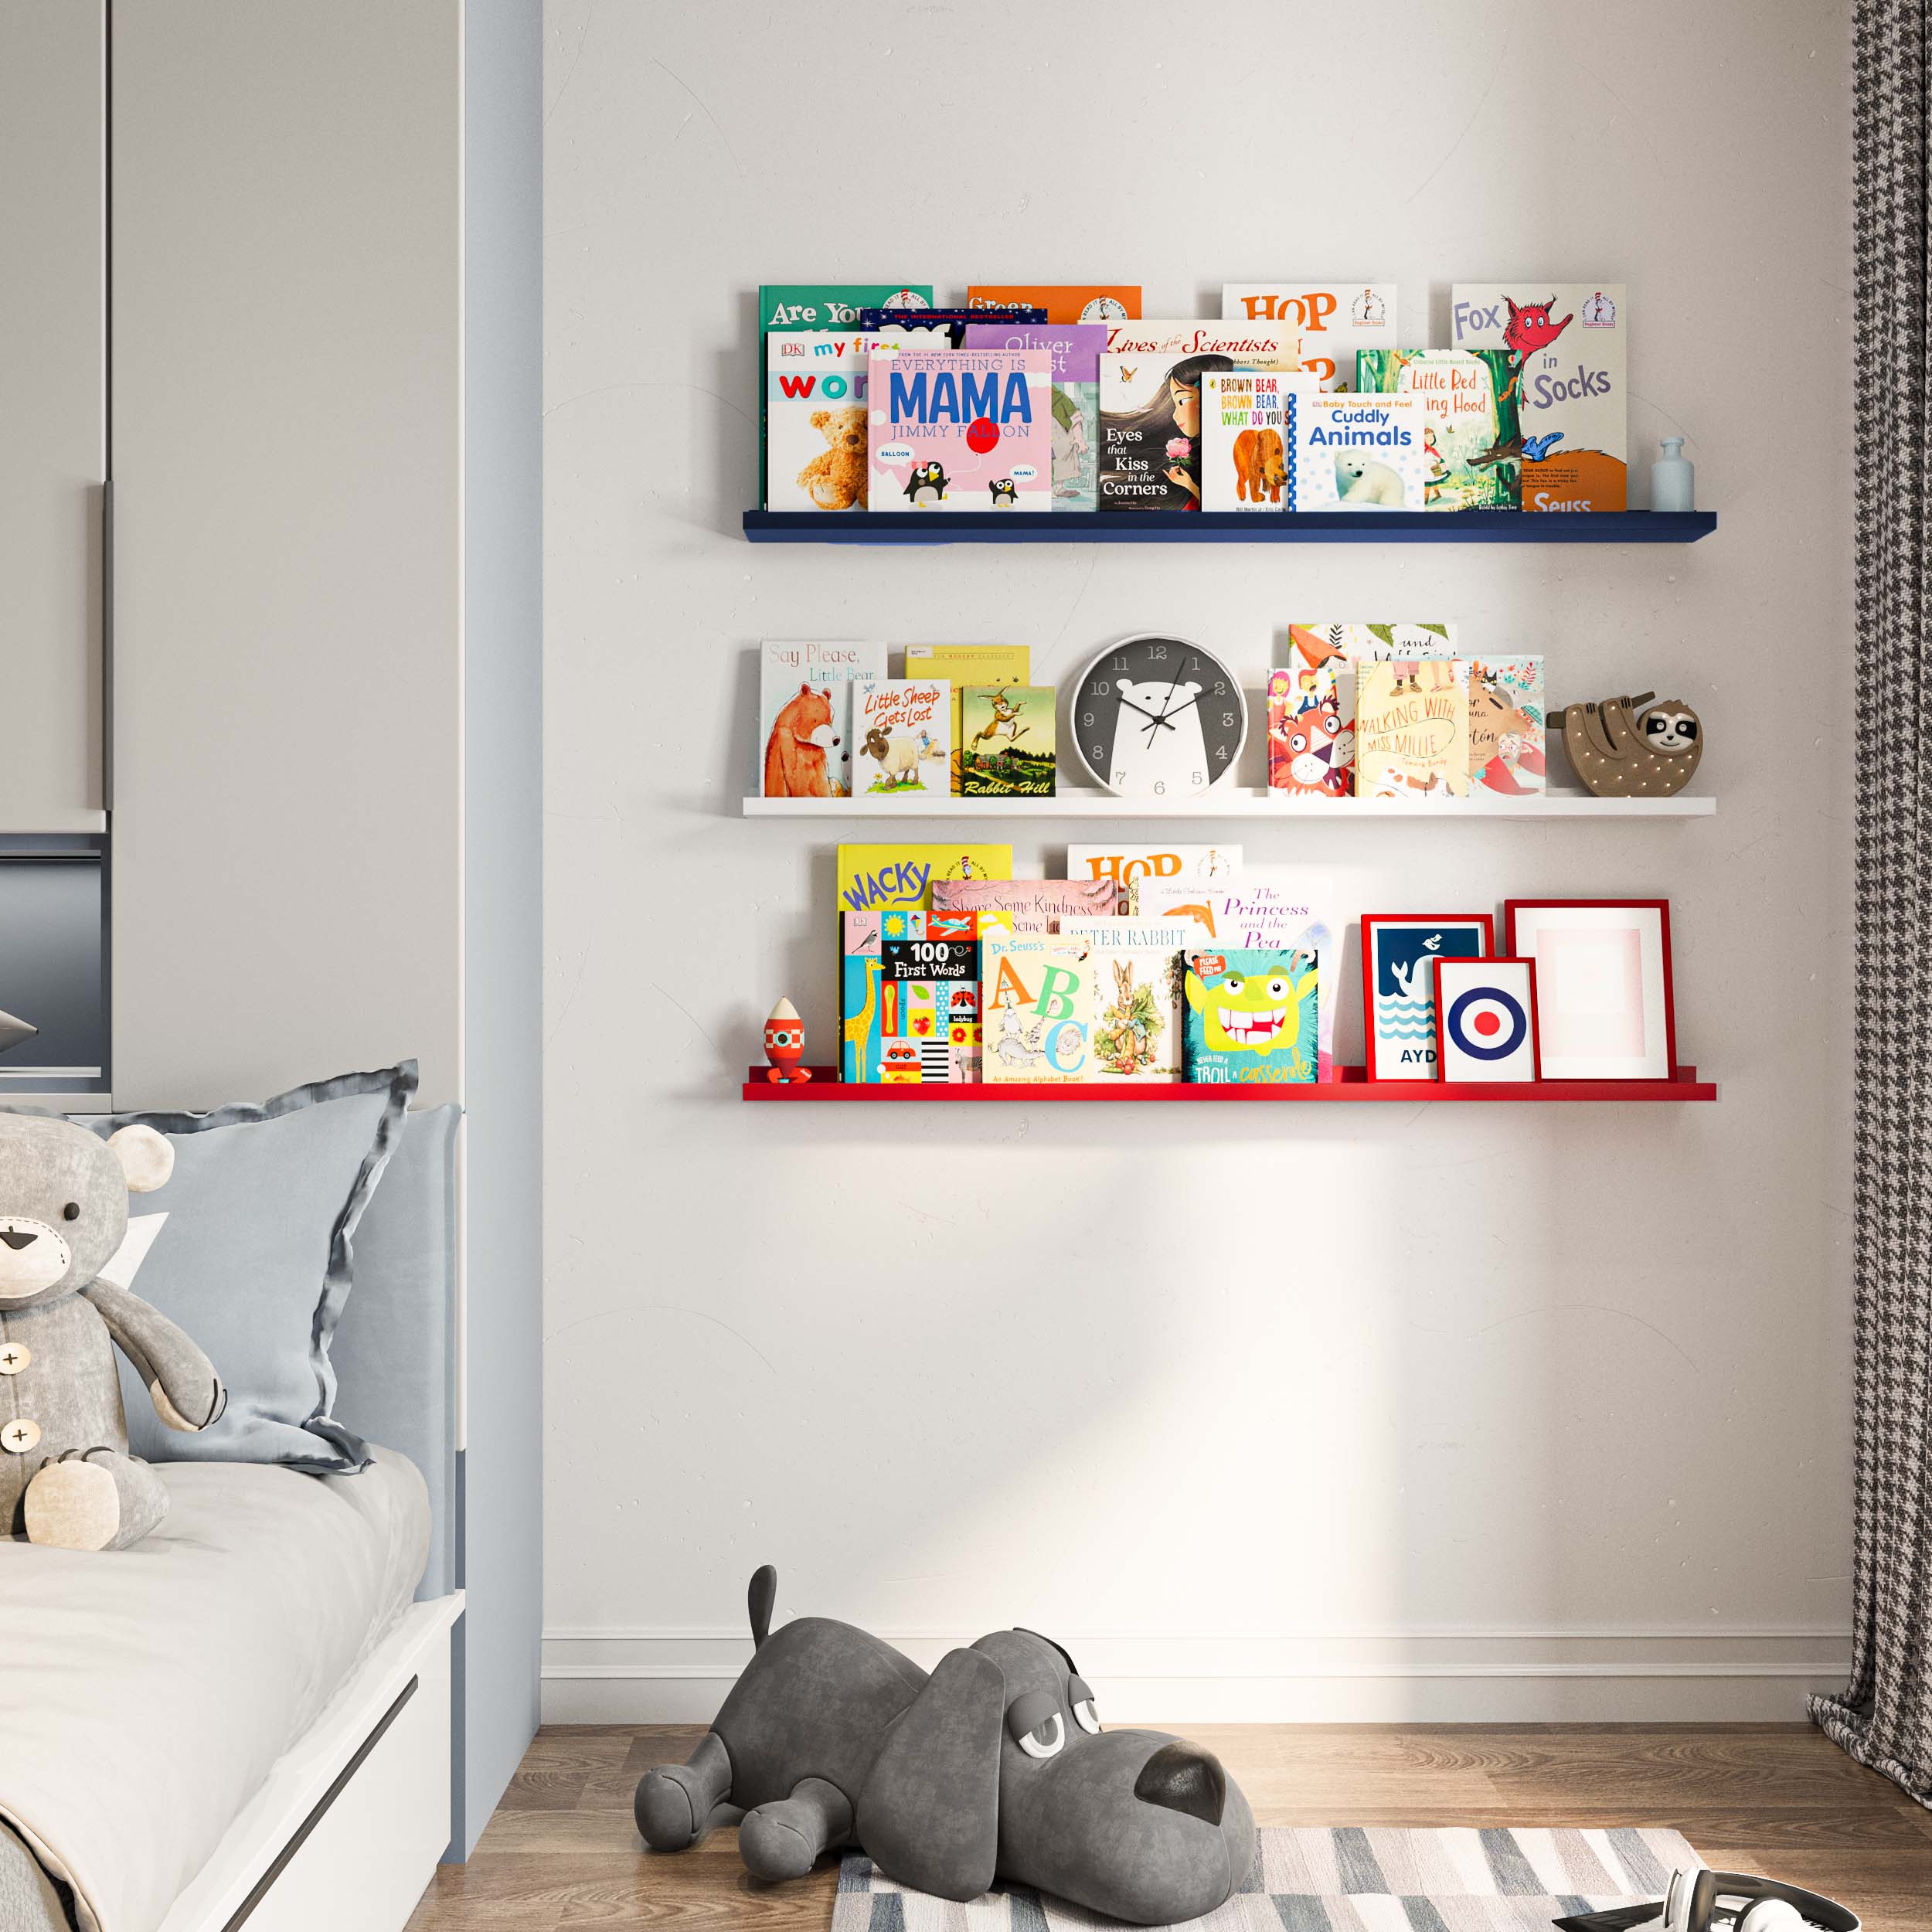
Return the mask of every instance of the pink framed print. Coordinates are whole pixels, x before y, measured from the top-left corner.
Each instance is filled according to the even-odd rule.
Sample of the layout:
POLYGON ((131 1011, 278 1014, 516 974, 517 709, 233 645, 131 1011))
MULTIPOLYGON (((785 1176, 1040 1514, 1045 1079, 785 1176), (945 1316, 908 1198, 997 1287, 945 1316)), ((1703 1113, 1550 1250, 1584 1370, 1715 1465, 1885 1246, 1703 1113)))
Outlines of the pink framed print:
POLYGON ((1520 900, 1505 902, 1505 950, 1509 955, 1534 961, 1541 1077, 1544 1080, 1668 1080, 1676 1070, 1668 901, 1663 900, 1520 900))
POLYGON ((1435 1016, 1440 1077, 1446 1082, 1534 1082, 1539 1077, 1535 964, 1530 960, 1501 957, 1478 959, 1440 959, 1435 964, 1435 1016))
POLYGON ((1439 1077, 1434 1005, 1434 962, 1440 958, 1482 958, 1494 951, 1493 920, 1488 913, 1365 915, 1361 917, 1366 1064, 1368 1080, 1432 1080, 1439 1077))

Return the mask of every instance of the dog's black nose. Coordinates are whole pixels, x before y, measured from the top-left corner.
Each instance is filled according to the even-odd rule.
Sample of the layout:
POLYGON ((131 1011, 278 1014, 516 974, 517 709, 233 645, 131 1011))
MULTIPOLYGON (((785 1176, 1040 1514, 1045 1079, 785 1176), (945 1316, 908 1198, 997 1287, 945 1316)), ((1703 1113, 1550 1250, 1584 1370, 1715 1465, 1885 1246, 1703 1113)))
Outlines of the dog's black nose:
POLYGON ((0 1231, 0 1240, 10 1248, 17 1250, 31 1244, 37 1237, 34 1232, 0 1231))
POLYGON ((1175 1741, 1162 1747, 1146 1762, 1135 1781, 1135 1797, 1152 1804, 1196 1816, 1211 1825, 1219 1825, 1226 1802, 1227 1779, 1221 1764, 1210 1753, 1185 1742, 1175 1741))

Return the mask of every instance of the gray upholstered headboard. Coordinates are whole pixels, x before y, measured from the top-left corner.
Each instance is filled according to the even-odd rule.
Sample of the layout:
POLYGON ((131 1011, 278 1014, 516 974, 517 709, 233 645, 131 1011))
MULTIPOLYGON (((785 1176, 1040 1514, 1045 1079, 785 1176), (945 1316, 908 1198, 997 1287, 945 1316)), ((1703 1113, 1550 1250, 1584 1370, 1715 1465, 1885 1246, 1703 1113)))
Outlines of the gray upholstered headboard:
POLYGON ((456 1141, 461 1109, 454 1104, 409 1114, 405 1130, 366 1209, 353 1240, 353 1284, 329 1347, 338 1384, 335 1414, 367 1440, 395 1449, 414 1462, 427 1484, 433 1518, 429 1566, 417 1594, 419 1600, 445 1595, 457 1586, 456 1141))

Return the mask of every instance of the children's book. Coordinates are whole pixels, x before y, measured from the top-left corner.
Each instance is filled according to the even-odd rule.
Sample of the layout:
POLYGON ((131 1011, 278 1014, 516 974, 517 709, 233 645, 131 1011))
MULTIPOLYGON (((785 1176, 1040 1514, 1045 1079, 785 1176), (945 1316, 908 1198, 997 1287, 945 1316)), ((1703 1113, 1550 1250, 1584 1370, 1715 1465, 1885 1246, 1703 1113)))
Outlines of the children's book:
POLYGON ((1393 347, 1400 339, 1397 332, 1397 284, 1366 284, 1332 281, 1325 284, 1291 283, 1223 284, 1222 313, 1224 320, 1279 323, 1299 333, 1302 366, 1316 375, 1324 391, 1348 390, 1355 385, 1357 351, 1393 347))
POLYGON ((1051 357, 1046 350, 985 351, 904 349, 874 359, 869 393, 870 506, 873 511, 1048 511, 1051 506, 1051 357))
POLYGON ((1139 318, 1142 290, 1133 285, 972 285, 968 289, 968 305, 973 308, 1034 306, 1045 309, 1047 321, 1054 325, 1108 323, 1139 318))
POLYGON ((1297 397, 1291 460, 1295 469, 1295 507, 1298 511, 1348 509, 1367 512, 1422 509, 1428 472, 1423 435, 1427 423, 1421 400, 1414 396, 1321 393, 1297 397))
POLYGON ((914 909, 896 909, 879 914, 880 929, 879 1043, 877 1079, 886 1083, 954 1084, 968 1078, 971 1056, 957 1047, 976 1043, 978 954, 975 921, 914 909))
POLYGON ((1066 1083, 1088 1079, 1094 999, 1087 948, 1080 942, 1046 936, 1028 937, 995 929, 981 940, 982 1076, 986 1082, 1066 1083))
POLYGON ((852 693, 855 683, 885 677, 887 648, 883 644, 851 642, 767 642, 761 647, 757 785, 764 797, 842 797, 850 794, 852 764, 852 693))
POLYGON ((1063 920, 1062 937, 1087 943, 1094 992, 1090 1078, 1097 1080, 1177 1081, 1183 1077, 1183 951, 1209 943, 1205 929, 1192 920, 1164 921, 1119 919, 1063 920))
POLYGON ((1029 879, 939 881, 933 886, 933 907, 938 911, 995 913, 1005 917, 1016 936, 1043 937, 1057 931, 1063 917, 1111 917, 1122 909, 1124 895, 1114 881, 1102 879, 1080 881, 1029 879))
POLYGON ((1359 358, 1358 392, 1419 395, 1427 413, 1423 437, 1427 468, 1423 507, 1428 509, 1521 509, 1520 427, 1507 356, 1499 351, 1363 350, 1359 358))
MULTIPOLYGON (((857 332, 861 329, 860 311, 870 306, 898 315, 931 306, 931 285, 851 284, 761 285, 759 293, 760 365, 767 372, 774 366, 768 339, 774 332, 857 332)), ((761 396, 760 475, 764 479, 770 471, 765 400, 761 396)))
POLYGON ((961 715, 962 692, 968 686, 1007 682, 1026 685, 1029 681, 1030 649, 1025 646, 906 646, 903 655, 905 676, 947 679, 952 687, 953 739, 954 747, 952 792, 959 795, 958 747, 961 741, 961 715))
POLYGON ((1111 879, 1129 890, 1141 879, 1154 879, 1168 886, 1208 889, 1225 888, 1236 883, 1240 874, 1243 849, 1240 845, 1184 845, 1124 846, 1073 844, 1068 849, 1066 872, 1070 879, 1111 879))
POLYGON ((1294 439, 1296 393, 1315 392, 1318 385, 1313 375, 1270 370, 1209 370, 1202 376, 1201 459, 1204 509, 1213 511, 1277 512, 1295 509, 1295 474, 1287 456, 1294 439))
POLYGON ((971 325, 992 321, 1043 324, 1048 320, 1044 308, 1037 305, 1009 305, 996 308, 931 308, 917 313, 862 310, 859 327, 908 348, 957 349, 964 345, 964 331, 971 325))
POLYGON ((920 794, 948 796, 951 790, 952 706, 949 683, 912 679, 881 679, 852 686, 852 796, 891 798, 920 794))
POLYGON ((1419 657, 1373 660, 1359 665, 1356 676, 1356 787, 1359 797, 1419 797, 1440 799, 1466 796, 1469 789, 1468 665, 1462 659, 1419 657))
POLYGON ((882 935, 883 912, 846 912, 841 915, 840 1011, 842 1015, 841 1079, 847 1083, 868 1083, 879 1079, 881 990, 883 973, 882 935))
POLYGON ((1468 661, 1468 697, 1470 787, 1472 792, 1515 796, 1540 794, 1546 788, 1543 658, 1539 655, 1490 657, 1468 661))
POLYGON ((1099 358, 1105 347, 1106 330, 1100 323, 1055 327, 1032 325, 975 323, 966 328, 964 346, 968 349, 1045 349, 1053 359, 1051 495, 1054 509, 1089 510, 1095 509, 1097 469, 1099 358))
POLYGON ((1299 369, 1299 332, 1291 325, 1192 319, 1128 320, 1110 324, 1106 350, 1110 353, 1135 354, 1179 359, 1206 355, 1226 356, 1230 366, 1299 369))
POLYGON ((1224 890, 1192 891, 1143 879, 1134 890, 1131 913, 1135 918, 1192 919, 1206 927, 1215 946, 1304 953, 1316 962, 1319 976, 1321 1013, 1316 1036, 1318 1079, 1333 1078, 1333 1032, 1339 1003, 1337 989, 1342 961, 1342 923, 1310 893, 1267 879, 1249 878, 1224 890))
POLYGON ((1622 511, 1627 508, 1627 297, 1622 284, 1456 284, 1451 293, 1451 347, 1505 351, 1509 361, 1504 390, 1519 406, 1522 442, 1522 507, 1526 512, 1622 511))
POLYGON ((1269 784, 1290 794, 1307 795, 1316 787, 1329 796, 1352 797, 1355 790, 1355 676, 1359 661, 1378 655, 1454 655, 1453 627, 1440 624, 1291 624, 1285 664, 1271 673, 1269 687, 1269 784), (1310 710, 1315 713, 1305 734, 1297 731, 1291 722, 1310 710), (1325 760, 1320 755, 1324 740, 1328 745, 1325 760))
POLYGON ((774 332, 766 337, 764 503, 774 510, 844 512, 866 509, 869 359, 877 339, 857 332, 774 332))
POLYGON ((1223 947, 1219 944, 1184 954, 1185 1078, 1192 1083, 1313 1083, 1318 1077, 1321 997, 1320 975, 1315 955, 1296 947, 1223 947))
POLYGON ((956 757, 960 794, 965 797, 1053 796, 1056 790, 1055 692, 1053 687, 996 685, 968 686, 961 695, 961 724, 956 757))

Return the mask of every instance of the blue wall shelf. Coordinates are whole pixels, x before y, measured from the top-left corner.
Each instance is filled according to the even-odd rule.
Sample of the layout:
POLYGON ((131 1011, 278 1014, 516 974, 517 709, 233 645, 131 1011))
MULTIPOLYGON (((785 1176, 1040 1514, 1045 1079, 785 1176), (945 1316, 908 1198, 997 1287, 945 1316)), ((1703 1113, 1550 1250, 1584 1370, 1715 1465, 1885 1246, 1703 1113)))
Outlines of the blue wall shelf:
POLYGON ((1716 512, 1530 513, 1483 510, 1447 512, 1336 511, 1292 513, 928 512, 831 513, 748 510, 742 518, 749 542, 910 546, 960 543, 1689 543, 1715 532, 1716 512))

